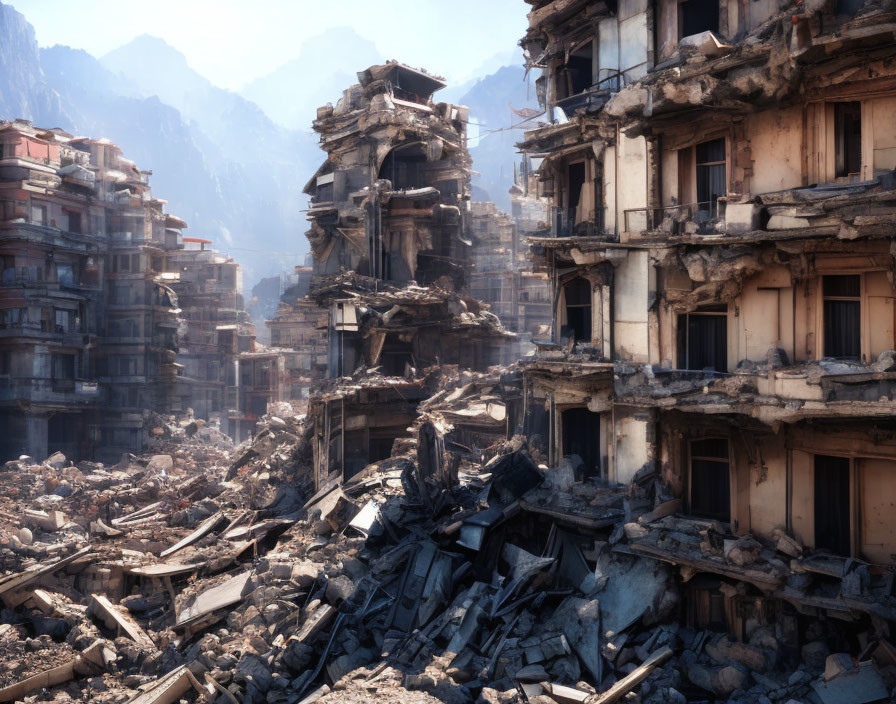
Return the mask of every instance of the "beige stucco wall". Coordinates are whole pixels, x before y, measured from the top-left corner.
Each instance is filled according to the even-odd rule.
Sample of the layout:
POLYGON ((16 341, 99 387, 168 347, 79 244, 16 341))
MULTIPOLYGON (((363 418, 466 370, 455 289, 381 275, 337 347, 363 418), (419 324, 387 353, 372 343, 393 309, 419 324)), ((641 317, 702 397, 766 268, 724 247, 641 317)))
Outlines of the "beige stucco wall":
POLYGON ((753 172, 750 181, 750 193, 757 194, 802 186, 802 111, 800 107, 793 107, 782 110, 771 110, 748 116, 745 121, 745 133, 749 141, 753 163, 753 172))
POLYGON ((644 250, 631 250, 616 270, 613 300, 614 308, 615 359, 647 364, 649 360, 648 337, 648 291, 649 287, 648 264, 648 253, 644 250))

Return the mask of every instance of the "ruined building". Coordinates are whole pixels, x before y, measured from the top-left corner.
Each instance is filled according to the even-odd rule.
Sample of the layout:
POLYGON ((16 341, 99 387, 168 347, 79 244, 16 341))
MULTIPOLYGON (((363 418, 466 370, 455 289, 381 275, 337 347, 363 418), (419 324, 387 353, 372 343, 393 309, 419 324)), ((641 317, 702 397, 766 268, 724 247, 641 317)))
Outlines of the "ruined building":
POLYGON ((307 398, 312 384, 327 377, 328 323, 328 310, 318 306, 317 302, 309 296, 311 282, 312 266, 296 266, 290 284, 280 296, 275 316, 265 323, 269 330, 270 345, 285 350, 293 350, 287 354, 288 397, 292 399, 307 398))
POLYGON ((184 248, 168 251, 163 278, 176 293, 182 321, 181 336, 177 361, 181 366, 178 378, 177 401, 172 407, 172 412, 185 412, 190 408, 199 419, 223 418, 225 410, 237 408, 236 389, 237 366, 241 354, 254 351, 254 327, 243 307, 241 267, 236 261, 210 248, 211 239, 183 237, 184 248))
MULTIPOLYGON (((892 565, 896 554, 896 430, 894 426, 894 224, 896 216, 896 53, 893 3, 700 1, 532 2, 524 47, 530 67, 540 69, 539 92, 549 121, 526 133, 520 149, 538 159, 539 191, 553 200, 550 226, 530 237, 533 256, 552 281, 553 337, 523 369, 527 432, 548 452, 552 464, 576 454, 577 477, 621 483, 680 517, 630 530, 628 550, 677 564, 684 583, 687 617, 695 627, 721 627, 744 639, 759 613, 798 659, 811 619, 838 621, 846 639, 867 628, 870 616, 893 619, 892 565), (760 547, 765 540, 795 559, 788 565, 760 547)), ((580 525, 594 525, 600 507, 583 507, 580 525)))
MULTIPOLYGON (((311 198, 309 239, 314 260, 309 298, 327 313, 327 377, 340 379, 368 369, 377 371, 360 392, 352 385, 328 389, 328 395, 313 397, 309 412, 316 426, 315 456, 320 476, 356 469, 389 455, 393 440, 408 433, 409 411, 425 396, 422 382, 427 368, 444 364, 479 370, 513 361, 519 352, 514 337, 491 310, 470 295, 473 235, 470 190, 471 159, 465 145, 468 109, 434 101, 432 95, 446 84, 427 72, 392 61, 358 73, 359 83, 348 88, 336 105, 319 108, 314 127, 328 156, 304 190, 311 198), (405 401, 395 404, 397 392, 405 401)), ((287 314, 314 317, 308 305, 292 303, 287 314)))
POLYGON ((117 460, 123 452, 139 451, 148 437, 148 413, 176 413, 192 408, 202 419, 236 406, 235 391, 228 397, 227 386, 236 386, 234 360, 253 349, 253 333, 241 305, 239 265, 195 240, 185 248, 182 232, 187 223, 164 211, 165 201, 151 195, 148 171, 142 171, 108 140, 74 137, 60 130, 40 130, 27 121, 0 122, 0 256, 3 260, 0 294, 0 401, 5 432, 0 440, 0 455, 8 458, 27 454, 40 459, 57 450, 72 459, 101 457, 117 460))
POLYGON ((475 202, 471 203, 473 244, 472 253, 471 295, 489 305, 489 311, 499 316, 504 326, 516 332, 540 335, 550 327, 549 283, 547 275, 540 271, 533 271, 525 241, 526 236, 537 229, 538 225, 547 222, 547 200, 527 196, 518 183, 510 190, 514 215, 503 214, 492 202, 475 202))
POLYGON ((157 277, 163 271, 165 252, 179 245, 184 222, 163 211, 164 201, 152 197, 147 177, 109 141, 75 138, 59 130, 41 130, 24 121, 0 123, 0 188, 2 192, 2 325, 4 330, 0 364, 3 383, 4 426, 10 430, 2 437, 4 457, 26 454, 44 458, 51 446, 75 457, 90 457, 100 448, 112 455, 141 446, 145 410, 164 410, 172 404, 175 395, 178 322, 174 292, 157 277))

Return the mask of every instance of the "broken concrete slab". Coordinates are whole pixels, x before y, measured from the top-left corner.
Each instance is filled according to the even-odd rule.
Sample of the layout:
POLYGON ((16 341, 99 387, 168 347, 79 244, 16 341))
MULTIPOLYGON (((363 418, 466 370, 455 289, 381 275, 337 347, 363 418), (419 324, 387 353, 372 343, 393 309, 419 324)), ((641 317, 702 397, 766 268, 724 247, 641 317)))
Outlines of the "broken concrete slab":
POLYGON ((88 609, 88 614, 97 615, 110 630, 123 632, 140 646, 151 651, 157 650, 155 644, 141 627, 126 613, 119 607, 115 606, 103 595, 93 594, 88 609))

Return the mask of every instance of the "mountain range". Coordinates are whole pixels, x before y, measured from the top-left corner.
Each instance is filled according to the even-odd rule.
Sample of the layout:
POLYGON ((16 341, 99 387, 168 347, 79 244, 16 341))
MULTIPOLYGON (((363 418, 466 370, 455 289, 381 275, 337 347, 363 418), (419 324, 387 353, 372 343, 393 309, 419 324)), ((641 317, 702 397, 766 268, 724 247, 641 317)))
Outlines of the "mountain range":
MULTIPOLYGON (((292 269, 306 251, 303 185, 324 157, 310 128, 318 106, 338 100, 345 88, 357 81, 356 72, 385 59, 375 45, 349 28, 332 28, 304 43, 295 59, 248 85, 238 93, 219 88, 191 68, 184 56, 161 38, 143 35, 99 58, 65 45, 39 49, 33 27, 11 5, 0 2, 0 119, 26 118, 43 127, 60 127, 75 134, 109 138, 141 167, 152 170, 153 194, 168 201, 168 210, 189 221, 188 235, 208 237, 243 264, 247 289, 263 276, 292 269), (321 70, 321 56, 328 56, 327 69, 321 70)), ((517 56, 504 53, 482 65, 490 74, 444 90, 435 99, 470 105, 472 118, 488 130, 506 127, 512 121, 508 103, 518 108, 535 104, 517 56), (516 65, 498 67, 508 59, 516 65)), ((519 131, 487 132, 473 145, 475 198, 493 200, 506 210, 519 131)))

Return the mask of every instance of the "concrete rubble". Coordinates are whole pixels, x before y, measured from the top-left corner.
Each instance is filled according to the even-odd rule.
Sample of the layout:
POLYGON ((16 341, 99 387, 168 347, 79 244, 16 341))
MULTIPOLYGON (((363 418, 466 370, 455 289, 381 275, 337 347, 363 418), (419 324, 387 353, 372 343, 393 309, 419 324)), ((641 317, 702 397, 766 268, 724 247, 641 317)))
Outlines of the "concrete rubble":
POLYGON ((720 523, 687 518, 648 481, 624 490, 582 480, 566 465, 550 468, 522 435, 507 440, 503 422, 520 392, 512 369, 431 378, 432 395, 418 403, 412 438, 396 444, 393 454, 346 478, 315 488, 311 422, 305 415, 262 418, 253 440, 236 447, 186 433, 174 419, 152 455, 126 456, 116 465, 68 462, 58 454, 39 464, 27 456, 2 466, 2 598, 3 701, 486 702, 736 701, 741 702, 844 701, 842 691, 877 702, 896 687, 896 650, 889 639, 887 623, 896 617, 883 593, 890 588, 853 561, 806 550, 783 532, 775 543, 730 534, 720 523), (733 578, 720 607, 739 620, 744 638, 689 626, 672 562, 686 581, 710 574, 733 578), (800 650, 781 622, 769 622, 760 595, 778 597, 800 608, 843 612, 846 622, 817 620, 800 650), (569 484, 561 493, 576 498, 560 520, 540 510, 539 497, 558 482, 569 484), (848 636, 847 623, 863 611, 870 625, 848 636), (604 516, 601 529, 583 528, 576 516, 604 516))

